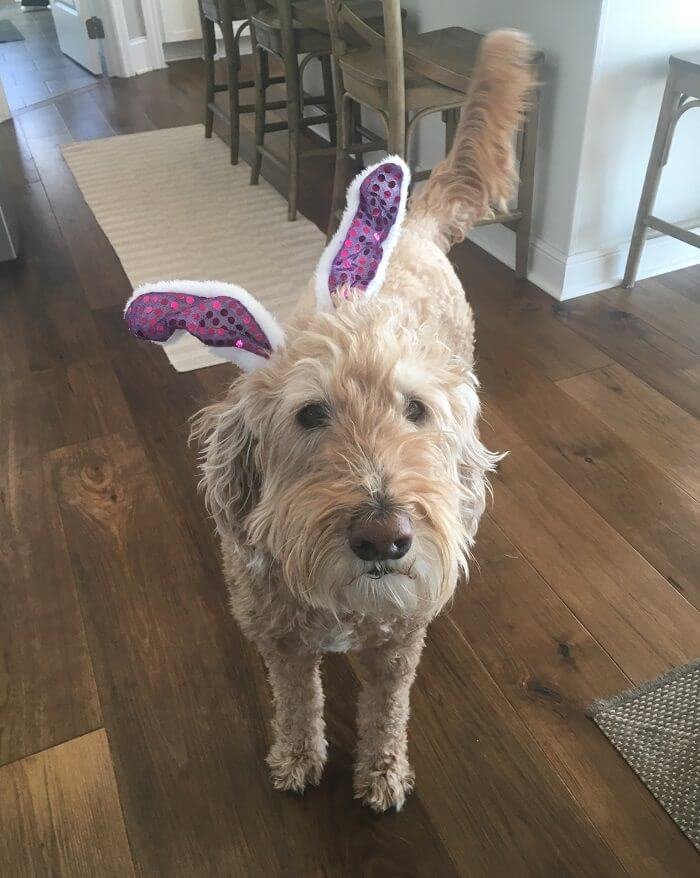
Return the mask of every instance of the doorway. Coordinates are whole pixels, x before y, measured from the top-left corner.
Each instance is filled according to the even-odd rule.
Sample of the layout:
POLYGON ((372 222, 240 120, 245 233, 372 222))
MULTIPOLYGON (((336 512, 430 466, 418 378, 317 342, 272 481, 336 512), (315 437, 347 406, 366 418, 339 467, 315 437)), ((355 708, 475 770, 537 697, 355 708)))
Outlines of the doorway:
POLYGON ((0 75, 9 107, 13 113, 59 95, 95 83, 99 78, 64 54, 60 49, 52 12, 48 7, 32 7, 30 11, 23 11, 15 0, 0 0, 0 23, 7 22, 14 27, 4 26, 0 32, 5 34, 8 41, 0 42, 0 75))

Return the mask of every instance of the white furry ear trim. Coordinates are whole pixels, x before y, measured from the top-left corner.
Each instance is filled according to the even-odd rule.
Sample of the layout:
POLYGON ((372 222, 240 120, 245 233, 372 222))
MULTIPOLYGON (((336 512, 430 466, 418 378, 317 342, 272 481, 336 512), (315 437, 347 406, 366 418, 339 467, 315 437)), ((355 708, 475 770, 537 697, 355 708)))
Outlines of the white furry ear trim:
POLYGON ((163 345, 167 344, 185 333, 189 333, 209 348, 213 354, 224 360, 236 363, 243 371, 251 371, 265 365, 272 353, 284 345, 284 333, 281 326, 262 304, 249 293, 236 285, 212 281, 174 280, 143 284, 136 289, 126 304, 124 314, 129 331, 139 338, 163 345))
POLYGON ((371 298, 383 284, 389 259, 400 234, 405 215, 408 190, 410 182, 410 169, 399 156, 392 156, 366 169, 353 180, 348 189, 345 210, 338 230, 320 258, 315 275, 316 306, 319 311, 332 310, 336 294, 351 290, 363 290, 366 298, 371 298))

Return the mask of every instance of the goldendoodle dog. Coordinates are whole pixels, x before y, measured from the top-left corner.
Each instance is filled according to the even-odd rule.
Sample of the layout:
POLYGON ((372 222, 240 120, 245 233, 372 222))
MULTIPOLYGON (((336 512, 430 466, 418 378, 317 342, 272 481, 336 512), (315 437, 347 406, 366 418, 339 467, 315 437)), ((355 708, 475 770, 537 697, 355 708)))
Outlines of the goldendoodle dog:
POLYGON ((220 537, 232 612, 245 634, 255 642, 265 661, 274 698, 274 741, 267 759, 275 788, 299 791, 319 782, 327 755, 320 664, 326 651, 356 651, 363 670, 358 715, 358 747, 355 774, 355 795, 377 811, 401 807, 415 780, 407 756, 409 697, 428 626, 467 575, 469 558, 488 491, 487 477, 498 458, 480 442, 478 385, 473 366, 474 324, 465 293, 445 253, 479 220, 509 199, 515 180, 513 140, 532 83, 531 42, 516 31, 497 31, 484 38, 453 147, 407 208, 409 170, 394 156, 364 171, 350 187, 345 215, 293 317, 283 330, 254 297, 238 287, 214 282, 167 281, 139 288, 127 305, 126 320, 133 334, 162 344, 187 331, 244 370, 222 399, 199 413, 192 432, 202 445, 202 485, 220 537))

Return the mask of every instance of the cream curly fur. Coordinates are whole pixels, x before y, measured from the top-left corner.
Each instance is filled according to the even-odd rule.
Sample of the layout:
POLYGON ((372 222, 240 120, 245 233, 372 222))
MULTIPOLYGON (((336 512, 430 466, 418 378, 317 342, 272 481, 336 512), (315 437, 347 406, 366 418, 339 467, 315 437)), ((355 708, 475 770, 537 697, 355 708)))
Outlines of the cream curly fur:
POLYGON ((220 535, 232 612, 246 635, 255 641, 267 664, 275 704, 274 741, 268 759, 274 786, 296 792, 319 782, 326 757, 320 665, 323 652, 331 650, 358 650, 362 667, 363 688, 358 709, 358 748, 355 793, 376 811, 401 807, 414 782, 406 751, 409 696, 429 621, 445 606, 468 567, 469 554, 486 501, 487 476, 498 458, 480 443, 478 385, 473 369, 473 316, 462 287, 444 252, 495 200, 507 196, 513 183, 511 142, 531 80, 528 70, 529 42, 517 32, 497 32, 484 39, 472 89, 451 154, 415 200, 391 258, 381 290, 369 301, 354 295, 331 313, 314 312, 312 281, 286 331, 286 343, 265 366, 236 380, 224 399, 200 413, 193 432, 202 443, 203 488, 220 535), (387 563, 380 579, 348 547, 350 521, 379 503, 410 516, 415 537, 407 556, 387 563), (328 406, 328 423, 308 431, 294 419, 303 406, 320 400, 328 406), (404 417, 407 399, 420 399, 426 408, 425 422, 416 424, 404 417))

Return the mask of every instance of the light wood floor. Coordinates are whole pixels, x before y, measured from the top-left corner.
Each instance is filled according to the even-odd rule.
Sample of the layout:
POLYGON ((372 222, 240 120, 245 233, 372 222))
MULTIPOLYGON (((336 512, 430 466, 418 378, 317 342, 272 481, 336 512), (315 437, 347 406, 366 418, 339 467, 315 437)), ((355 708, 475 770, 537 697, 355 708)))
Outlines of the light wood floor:
MULTIPOLYGON (((350 662, 336 655, 325 664, 331 758, 321 787, 300 799, 271 791, 263 760, 269 741, 269 703, 261 663, 227 616, 214 536, 196 492, 194 452, 186 446, 187 418, 231 378, 228 366, 178 375, 157 348, 133 342, 120 321, 130 286, 59 155, 62 143, 194 122, 200 119, 201 64, 183 61, 167 70, 54 98, 0 126, 0 161, 20 206, 25 256, 0 268, 0 870, 2 876, 490 876, 698 876, 698 854, 583 712, 588 704, 700 655, 700 557, 698 546, 700 363, 700 268, 641 282, 635 291, 613 290, 561 305, 472 246, 460 246, 452 255, 477 314, 479 366, 486 406, 484 430, 491 448, 512 450, 495 481, 495 501, 479 533, 477 570, 449 613, 434 623, 413 695, 410 745, 418 786, 402 814, 376 818, 351 799, 351 773, 356 679, 350 662)), ((302 211, 324 225, 330 186, 330 165, 316 160, 306 171, 302 211)), ((281 173, 265 169, 273 184, 283 185, 281 173)))

